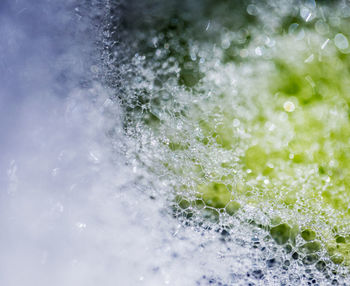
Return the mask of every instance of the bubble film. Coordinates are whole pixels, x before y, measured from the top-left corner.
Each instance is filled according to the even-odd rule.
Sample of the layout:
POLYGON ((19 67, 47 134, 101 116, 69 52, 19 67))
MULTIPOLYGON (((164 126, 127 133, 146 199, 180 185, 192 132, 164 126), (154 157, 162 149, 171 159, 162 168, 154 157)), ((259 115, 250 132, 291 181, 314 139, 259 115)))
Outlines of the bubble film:
POLYGON ((323 285, 347 283, 350 260, 349 211, 350 192, 348 176, 350 172, 348 149, 350 131, 349 102, 349 38, 350 8, 346 2, 301 1, 170 1, 155 1, 112 3, 111 16, 120 11, 120 17, 109 22, 105 39, 104 78, 109 86, 114 88, 114 98, 124 110, 123 129, 132 144, 124 152, 136 174, 142 174, 143 189, 147 186, 150 198, 154 200, 165 200, 166 211, 186 229, 216 235, 218 249, 202 248, 206 252, 214 252, 221 257, 217 265, 206 262, 207 268, 196 284, 233 285, 323 285))

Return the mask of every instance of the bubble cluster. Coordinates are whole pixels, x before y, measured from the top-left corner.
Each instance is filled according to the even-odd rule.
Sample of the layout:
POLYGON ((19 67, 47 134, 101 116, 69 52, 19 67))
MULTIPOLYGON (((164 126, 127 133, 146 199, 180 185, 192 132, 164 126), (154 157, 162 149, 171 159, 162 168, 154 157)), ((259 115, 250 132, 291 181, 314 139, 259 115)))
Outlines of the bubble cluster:
MULTIPOLYGON (((278 281, 283 285, 302 283, 306 285, 320 285, 324 283, 341 283, 345 281, 350 261, 349 188, 350 160, 347 150, 350 133, 349 90, 350 82, 348 32, 349 16, 344 11, 350 8, 343 3, 318 4, 314 1, 239 1, 235 3, 209 1, 162 4, 158 1, 151 1, 157 9, 133 3, 131 14, 125 20, 123 41, 130 44, 129 69, 124 75, 125 85, 123 90, 118 89, 116 96, 125 110, 124 131, 134 140, 135 148, 126 154, 136 166, 155 176, 162 186, 155 195, 168 198, 169 212, 185 226, 204 229, 213 229, 220 233, 225 245, 242 236, 235 230, 238 224, 251 230, 241 240, 257 251, 258 266, 236 281, 278 281)), ((198 285, 214 284, 225 285, 225 278, 203 276, 198 285)), ((108 66, 113 71, 113 64, 108 66)))

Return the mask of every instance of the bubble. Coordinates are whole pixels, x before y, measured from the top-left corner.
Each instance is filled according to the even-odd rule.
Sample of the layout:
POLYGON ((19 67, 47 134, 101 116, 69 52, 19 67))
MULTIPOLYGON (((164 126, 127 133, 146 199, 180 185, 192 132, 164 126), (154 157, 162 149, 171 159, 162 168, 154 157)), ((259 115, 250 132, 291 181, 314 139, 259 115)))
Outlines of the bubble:
POLYGON ((322 20, 318 20, 315 25, 315 28, 317 32, 321 35, 326 35, 329 31, 329 26, 322 20))
POLYGON ((284 110, 288 112, 293 112, 295 110, 295 106, 293 102, 289 101, 286 101, 283 105, 284 110))
POLYGON ((315 231, 307 229, 305 231, 304 229, 301 233, 302 238, 306 241, 314 240, 316 238, 316 234, 315 231))
POLYGON ((318 271, 322 272, 326 270, 326 263, 323 261, 318 261, 315 266, 318 271))
POLYGON ((348 40, 342 33, 338 33, 334 38, 334 42, 337 48, 338 48, 342 50, 347 49, 349 46, 348 40))
POLYGON ((252 4, 249 4, 247 7, 247 12, 249 15, 256 16, 258 14, 258 10, 256 5, 252 4))
POLYGON ((344 257, 340 254, 336 253, 338 254, 336 254, 332 256, 331 257, 332 262, 334 262, 336 264, 340 264, 344 261, 344 257))
POLYGON ((300 16, 305 20, 303 21, 308 22, 312 20, 315 16, 316 15, 313 15, 312 11, 305 7, 302 7, 300 10, 300 16))
POLYGON ((240 126, 240 122, 239 119, 235 118, 233 121, 233 126, 236 127, 240 126))
POLYGON ((318 252, 321 248, 321 244, 319 242, 315 241, 313 242, 308 242, 304 244, 300 247, 301 251, 305 253, 311 253, 318 252))
POLYGON ((291 229, 289 225, 285 224, 281 224, 272 228, 271 227, 270 233, 273 239, 279 244, 284 244, 289 240, 291 232, 291 229))
POLYGON ((313 264, 316 263, 319 258, 320 257, 316 254, 308 254, 310 255, 306 255, 302 260, 303 264, 308 266, 313 264))
POLYGON ((296 32, 299 26, 299 24, 297 23, 293 23, 289 26, 288 30, 289 34, 292 34, 296 32))

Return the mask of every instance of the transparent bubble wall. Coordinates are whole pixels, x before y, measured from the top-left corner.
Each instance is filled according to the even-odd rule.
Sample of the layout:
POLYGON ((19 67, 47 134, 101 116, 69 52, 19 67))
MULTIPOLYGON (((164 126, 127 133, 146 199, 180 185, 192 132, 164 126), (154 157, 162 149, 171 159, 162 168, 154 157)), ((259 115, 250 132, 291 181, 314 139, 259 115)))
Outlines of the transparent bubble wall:
MULTIPOLYGON (((123 129, 132 144, 125 149, 125 154, 135 173, 140 175, 139 185, 148 193, 151 200, 164 202, 165 212, 178 222, 182 230, 200 234, 207 239, 199 243, 199 250, 209 255, 190 267, 204 270, 195 282, 199 285, 311 285, 347 284, 350 261, 350 208, 349 174, 350 98, 349 40, 350 6, 344 1, 183 1, 151 1, 112 3, 111 15, 119 15, 107 24, 104 66, 106 83, 114 89, 114 97, 124 111, 123 129)), ((187 239, 197 244, 195 236, 187 239)))

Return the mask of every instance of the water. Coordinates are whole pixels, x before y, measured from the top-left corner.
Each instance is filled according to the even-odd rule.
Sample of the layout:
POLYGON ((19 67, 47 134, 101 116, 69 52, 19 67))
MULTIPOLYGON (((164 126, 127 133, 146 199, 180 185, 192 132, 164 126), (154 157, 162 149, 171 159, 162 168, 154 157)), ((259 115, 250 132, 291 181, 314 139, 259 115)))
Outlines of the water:
MULTIPOLYGON (((284 2, 254 3, 199 2, 153 1, 120 3, 105 1, 79 2, 68 0, 58 3, 43 1, 0 3, 1 23, 1 55, 0 116, 2 158, 0 164, 1 244, 0 285, 250 285, 297 285, 343 283, 348 281, 345 264, 335 264, 338 252, 330 259, 329 243, 334 240, 344 260, 347 237, 346 217, 341 216, 343 205, 334 206, 342 193, 335 193, 331 183, 347 186, 342 175, 333 175, 339 166, 329 159, 346 145, 347 118, 343 97, 333 94, 346 89, 346 45, 348 36, 346 31, 347 7, 319 9, 312 1, 294 5, 284 2), (310 132, 318 142, 324 131, 342 129, 327 145, 333 154, 322 154, 310 163, 309 153, 317 147, 308 141, 295 145, 295 153, 270 155, 272 151, 290 141, 298 124, 308 124, 306 132, 301 126, 299 133, 310 132), (308 93, 319 84, 318 61, 322 50, 322 69, 336 84, 326 85, 332 96, 320 102, 308 93), (315 193, 309 187, 310 183, 329 192, 334 201, 309 204, 315 193), (300 192, 279 192, 275 184, 287 189, 305 184, 306 201, 294 203, 300 192), (315 222, 319 209, 326 206, 325 213, 315 222), (288 93, 271 101, 271 93, 288 93), (335 225, 339 227, 337 238, 329 229, 335 225), (339 55, 338 68, 334 68, 334 55, 339 55), (275 60, 281 58, 280 70, 276 71, 275 60), (284 60, 296 70, 284 68, 284 60), (299 160, 297 169, 289 160, 299 160), (318 120, 330 123, 314 125, 318 120), (278 30, 284 18, 283 31, 278 30)), ((346 160, 338 160, 343 166, 347 170, 346 160)))

